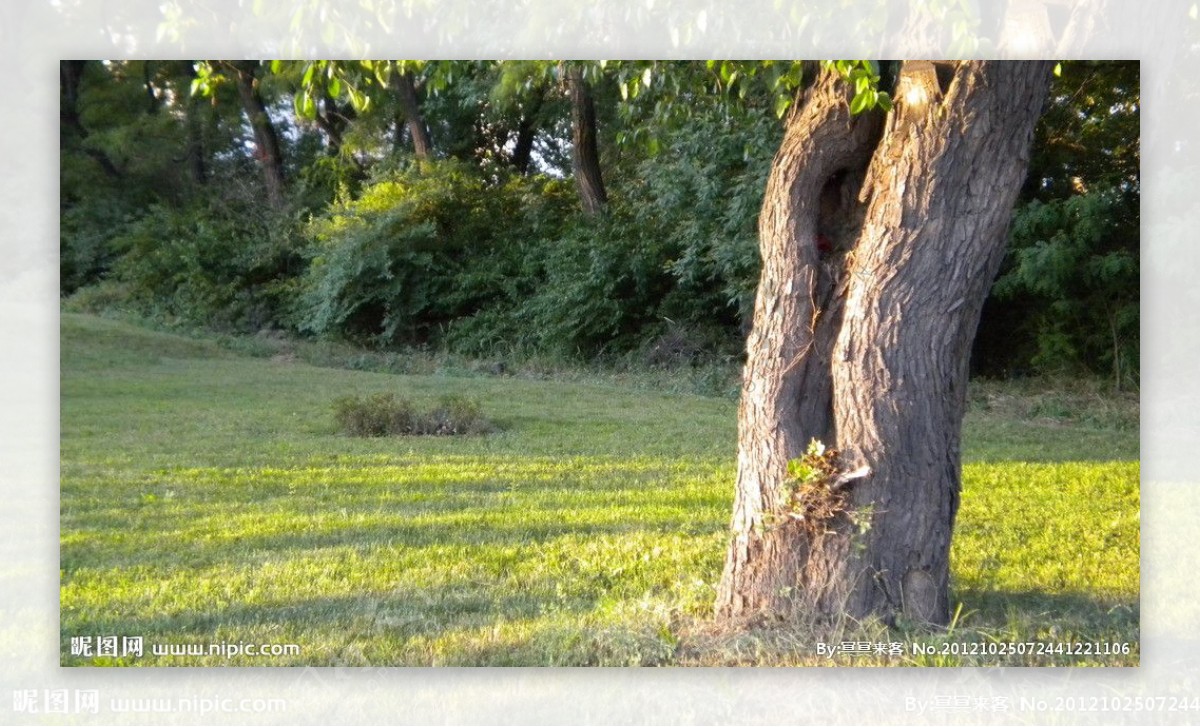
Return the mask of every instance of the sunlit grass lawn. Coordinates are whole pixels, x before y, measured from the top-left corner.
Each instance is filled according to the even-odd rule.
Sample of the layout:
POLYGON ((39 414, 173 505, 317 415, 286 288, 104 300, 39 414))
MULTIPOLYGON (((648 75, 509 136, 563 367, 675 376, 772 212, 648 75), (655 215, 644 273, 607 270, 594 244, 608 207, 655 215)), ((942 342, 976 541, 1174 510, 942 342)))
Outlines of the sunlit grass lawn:
MULTIPOLYGON (((180 338, 88 316, 62 316, 61 648, 63 664, 212 665, 490 665, 832 663, 815 655, 815 635, 786 629, 717 636, 705 624, 719 577, 732 495, 735 401, 605 385, 504 377, 396 376, 237 356, 208 342, 180 338), (393 391, 425 403, 449 392, 476 397, 500 431, 472 437, 350 438, 337 433, 330 403, 341 395, 393 391), (152 644, 299 644, 300 654, 288 656, 154 656, 152 644), (144 656, 72 656, 71 637, 143 636, 144 656)), ((975 407, 967 424, 963 503, 954 542, 954 598, 963 608, 952 634, 889 631, 870 623, 823 636, 940 644, 962 640, 1130 642, 1132 653, 1118 657, 991 658, 847 657, 838 663, 1138 663, 1138 518, 1137 427, 1069 426, 1056 419, 1021 420, 985 403, 975 407)))

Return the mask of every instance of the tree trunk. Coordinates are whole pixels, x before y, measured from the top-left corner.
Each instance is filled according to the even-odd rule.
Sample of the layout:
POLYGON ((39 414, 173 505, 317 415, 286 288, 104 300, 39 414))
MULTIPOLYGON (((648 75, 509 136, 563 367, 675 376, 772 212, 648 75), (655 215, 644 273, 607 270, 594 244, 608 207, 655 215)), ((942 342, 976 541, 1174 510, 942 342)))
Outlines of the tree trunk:
MULTIPOLYGON (((186 129, 187 133, 186 148, 186 157, 190 176, 193 182, 203 186, 207 181, 208 175, 204 142, 204 128, 203 107, 201 98, 196 95, 190 95, 187 101, 186 112, 186 129)), ((186 66, 189 80, 194 80, 197 74, 193 63, 187 61, 186 66)))
POLYGON ((949 617, 949 548, 960 488, 960 434, 970 347, 984 299, 1003 255, 1011 209, 1026 171, 1033 130, 1048 88, 1050 63, 970 62, 954 65, 944 92, 931 63, 905 63, 899 78, 896 105, 877 144, 868 119, 849 117, 847 84, 825 70, 789 118, 783 144, 773 163, 759 224, 763 263, 739 411, 739 455, 731 540, 716 604, 718 616, 730 622, 760 616, 852 617, 905 615, 916 621, 945 624, 949 617), (852 170, 871 154, 859 200, 866 206, 842 208, 844 234, 819 250, 813 239, 822 226, 822 199, 840 170, 852 170), (813 437, 841 452, 840 470, 869 475, 798 493, 787 468, 813 437))
POLYGON ((233 72, 235 82, 243 108, 251 124, 254 133, 258 159, 263 174, 269 202, 275 207, 283 207, 285 185, 283 156, 278 136, 267 112, 265 104, 258 90, 256 72, 257 64, 252 61, 238 61, 229 64, 233 72))
POLYGON ((527 106, 522 112, 518 125, 516 138, 511 158, 511 162, 516 170, 521 174, 527 174, 532 155, 533 145, 537 129, 537 116, 544 102, 544 89, 539 87, 534 89, 533 94, 527 106))
POLYGON ((414 153, 417 158, 423 160, 428 159, 432 156, 433 146, 430 134, 421 111, 414 81, 410 72, 392 74, 392 82, 412 140, 414 153))
MULTIPOLYGON (((88 130, 83 124, 79 114, 79 98, 82 81, 87 62, 83 60, 62 60, 60 64, 60 130, 73 132, 82 151, 95 161, 109 178, 117 180, 123 175, 106 153, 99 149, 89 146, 86 142, 90 134, 88 130)), ((60 138, 60 144, 64 146, 68 143, 66 138, 60 138)))
POLYGON ((568 71, 567 82, 572 111, 572 165, 584 212, 590 216, 602 213, 607 203, 607 196, 602 177, 597 144, 597 125, 594 103, 587 83, 578 67, 572 66, 568 71))
POLYGON ((153 115, 159 110, 160 104, 156 94, 153 82, 152 61, 142 61, 143 79, 143 87, 147 97, 147 113, 153 115))
POLYGON ((336 156, 340 153, 343 143, 343 134, 347 121, 347 117, 338 106, 337 102, 327 90, 323 88, 320 107, 318 108, 314 118, 316 124, 322 131, 326 137, 330 154, 336 156))

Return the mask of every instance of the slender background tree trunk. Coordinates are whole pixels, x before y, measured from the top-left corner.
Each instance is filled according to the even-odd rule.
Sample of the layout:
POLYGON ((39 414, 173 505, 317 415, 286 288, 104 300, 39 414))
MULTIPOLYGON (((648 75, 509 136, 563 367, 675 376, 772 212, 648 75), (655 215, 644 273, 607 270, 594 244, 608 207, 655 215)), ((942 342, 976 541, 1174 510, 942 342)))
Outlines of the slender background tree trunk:
POLYGON ((585 214, 594 215, 602 213, 607 203, 607 195, 602 177, 597 144, 597 124, 594 104, 590 90, 580 68, 573 66, 568 70, 567 80, 572 112, 572 158, 573 170, 585 214))
POLYGON ((153 82, 153 66, 151 61, 142 61, 143 82, 143 86, 147 99, 147 103, 146 110, 148 114, 156 114, 160 108, 161 103, 156 94, 153 82))
POLYGON ((79 99, 84 73, 88 62, 83 60, 62 60, 60 64, 61 91, 60 96, 60 128, 72 132, 81 149, 98 164, 107 176, 114 180, 122 178, 122 173, 105 152, 90 146, 86 142, 90 134, 82 122, 79 111, 79 99))
MULTIPOLYGON (((192 95, 187 99, 186 112, 186 127, 187 131, 186 154, 190 178, 197 184, 202 185, 207 182, 208 176, 204 139, 203 101, 198 95, 192 95)), ((186 69, 189 80, 195 79, 196 75, 195 67, 193 62, 185 62, 186 69)))
POLYGON ((537 130, 537 116, 544 102, 544 89, 540 87, 534 89, 531 97, 522 112, 518 126, 511 162, 516 170, 522 174, 527 174, 532 155, 533 145, 537 130))
POLYGON ((431 158, 433 151, 433 146, 431 136, 420 108, 420 104, 414 81, 410 73, 393 73, 391 79, 412 141, 414 154, 419 159, 425 160, 431 158))
POLYGON ((343 133, 347 125, 348 118, 327 89, 322 90, 321 103, 315 115, 314 120, 326 137, 330 153, 335 156, 340 153, 343 143, 343 133))
POLYGON ((256 68, 258 64, 252 61, 238 61, 230 64, 241 103, 253 129, 258 156, 269 201, 273 207, 282 207, 284 201, 285 181, 283 155, 276 131, 271 121, 262 97, 257 88, 256 68))

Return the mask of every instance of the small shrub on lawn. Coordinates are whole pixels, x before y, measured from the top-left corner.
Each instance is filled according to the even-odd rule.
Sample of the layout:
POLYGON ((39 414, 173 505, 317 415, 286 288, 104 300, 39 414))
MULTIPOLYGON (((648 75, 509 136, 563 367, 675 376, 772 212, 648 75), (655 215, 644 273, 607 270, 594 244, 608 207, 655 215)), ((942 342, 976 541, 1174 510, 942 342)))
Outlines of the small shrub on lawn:
POLYGON ((477 402, 458 396, 443 396, 430 411, 419 412, 412 403, 391 393, 381 393, 365 397, 348 396, 337 399, 333 406, 336 419, 342 431, 351 436, 370 437, 405 435, 452 435, 484 433, 491 430, 491 424, 484 418, 477 402))
POLYGON ((416 420, 415 412, 411 403, 390 393, 381 393, 366 397, 341 397, 334 402, 335 417, 343 431, 351 436, 372 437, 410 433, 416 420))
POLYGON ((450 395, 442 397, 434 408, 421 421, 424 431, 416 432, 423 434, 472 434, 483 433, 491 429, 490 423, 483 417, 481 409, 477 402, 463 397, 450 395))

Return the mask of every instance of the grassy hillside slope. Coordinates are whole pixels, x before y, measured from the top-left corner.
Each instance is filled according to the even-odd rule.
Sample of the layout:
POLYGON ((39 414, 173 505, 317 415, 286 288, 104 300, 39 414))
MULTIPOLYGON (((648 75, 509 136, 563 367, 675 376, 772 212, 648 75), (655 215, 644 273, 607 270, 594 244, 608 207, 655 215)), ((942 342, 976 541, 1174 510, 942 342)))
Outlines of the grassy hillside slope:
POLYGON ((515 376, 396 375, 310 366, 291 356, 252 359, 209 341, 182 338, 90 316, 62 315, 61 530, 61 662, 70 665, 248 665, 999 664, 1004 663, 1137 664, 1139 517, 1136 419, 1114 414, 1103 400, 1078 411, 1064 399, 1013 387, 977 386, 965 432, 964 490, 953 555, 955 601, 962 609, 952 632, 935 634, 847 622, 819 635, 799 626, 722 635, 705 623, 720 573, 732 494, 736 402, 597 382, 536 380, 515 376), (330 406, 337 397, 385 390, 427 403, 448 392, 476 398, 500 431, 468 437, 351 438, 338 433, 330 406), (964 654, 960 643, 1077 643, 1076 654, 964 654), (280 655, 153 653, 212 645, 296 644, 300 653, 280 655), (903 655, 818 655, 817 643, 904 643, 903 655), (143 637, 143 655, 95 653, 98 637, 143 637), (1129 643, 1128 654, 1096 655, 1100 644, 1129 643))

